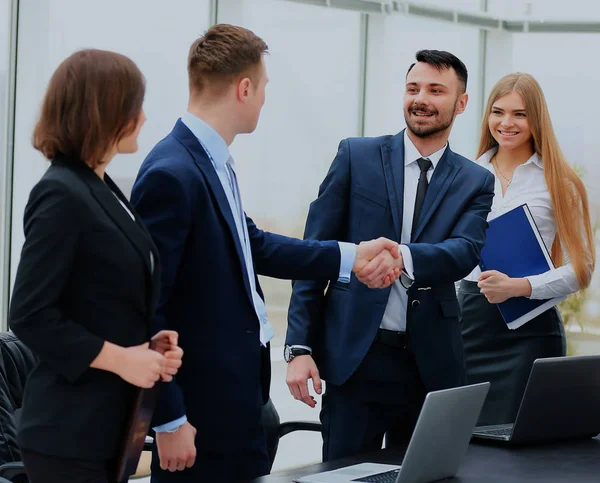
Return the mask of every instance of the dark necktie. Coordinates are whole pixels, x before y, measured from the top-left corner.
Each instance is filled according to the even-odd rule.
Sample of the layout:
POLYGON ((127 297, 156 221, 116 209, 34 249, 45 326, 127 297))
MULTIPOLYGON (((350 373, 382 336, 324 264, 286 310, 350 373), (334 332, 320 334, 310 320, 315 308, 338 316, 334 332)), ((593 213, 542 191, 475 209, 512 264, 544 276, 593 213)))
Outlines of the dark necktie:
POLYGON ((420 169, 420 173, 417 190, 411 233, 411 239, 416 230, 418 223, 421 211, 425 198, 428 186, 427 172, 432 166, 432 162, 428 159, 424 158, 420 158, 417 162, 420 169))

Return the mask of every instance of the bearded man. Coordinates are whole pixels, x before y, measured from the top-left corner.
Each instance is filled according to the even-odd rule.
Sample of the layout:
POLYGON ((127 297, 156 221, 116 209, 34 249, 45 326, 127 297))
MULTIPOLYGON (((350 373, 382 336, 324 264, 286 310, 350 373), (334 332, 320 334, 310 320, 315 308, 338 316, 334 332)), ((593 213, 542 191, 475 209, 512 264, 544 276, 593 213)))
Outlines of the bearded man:
POLYGON ((288 363, 287 384, 294 398, 312 407, 316 404, 306 384, 310 378, 316 392, 321 394, 321 377, 327 384, 321 411, 324 461, 346 457, 381 448, 385 434, 388 446, 409 441, 427 392, 465 384, 465 369, 457 300, 454 283, 468 274, 478 263, 485 239, 486 221, 493 199, 494 179, 491 173, 449 149, 448 138, 454 121, 467 107, 467 68, 458 58, 445 51, 421 50, 408 70, 403 104, 406 129, 393 136, 344 139, 315 200, 311 205, 305 229, 305 239, 333 239, 356 243, 378 237, 386 237, 399 243, 400 257, 385 262, 402 270, 402 276, 387 289, 369 290, 354 278, 346 285, 337 282, 295 281, 289 310, 285 354, 288 363))

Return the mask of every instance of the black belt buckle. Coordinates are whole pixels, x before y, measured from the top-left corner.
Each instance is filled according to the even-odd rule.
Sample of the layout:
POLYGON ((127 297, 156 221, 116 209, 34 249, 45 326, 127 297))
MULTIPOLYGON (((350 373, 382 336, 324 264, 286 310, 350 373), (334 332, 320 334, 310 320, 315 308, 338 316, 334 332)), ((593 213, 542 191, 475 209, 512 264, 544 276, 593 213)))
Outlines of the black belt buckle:
POLYGON ((385 345, 407 349, 408 347, 408 338, 406 332, 395 331, 380 328, 378 330, 376 340, 385 345))

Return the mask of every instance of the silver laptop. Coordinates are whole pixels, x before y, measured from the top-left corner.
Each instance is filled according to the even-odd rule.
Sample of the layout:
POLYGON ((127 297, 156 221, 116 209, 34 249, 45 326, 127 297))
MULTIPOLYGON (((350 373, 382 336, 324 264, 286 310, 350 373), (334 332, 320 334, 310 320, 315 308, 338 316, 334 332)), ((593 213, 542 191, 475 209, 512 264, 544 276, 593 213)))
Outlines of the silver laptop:
POLYGON ((473 434, 475 438, 501 441, 517 444, 537 443, 571 439, 593 438, 600 433, 600 356, 574 356, 540 359, 535 360, 530 375, 514 424, 476 427, 473 434))
POLYGON ((345 483, 356 482, 379 483, 427 483, 438 480, 453 477, 457 472, 468 447, 473 431, 489 388, 489 383, 485 383, 427 393, 425 400, 401 466, 370 463, 365 463, 303 477, 293 480, 300 483, 345 483))

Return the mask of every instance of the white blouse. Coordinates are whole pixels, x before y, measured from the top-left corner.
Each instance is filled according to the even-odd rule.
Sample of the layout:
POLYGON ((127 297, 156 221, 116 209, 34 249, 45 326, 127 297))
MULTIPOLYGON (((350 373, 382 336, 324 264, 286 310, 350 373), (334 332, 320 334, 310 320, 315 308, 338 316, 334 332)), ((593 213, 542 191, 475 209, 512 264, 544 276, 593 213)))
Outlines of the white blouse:
MULTIPOLYGON (((550 196, 544 177, 543 162, 538 154, 534 153, 529 160, 515 169, 511 183, 508 187, 504 196, 502 194, 502 186, 490 161, 497 150, 497 146, 483 154, 476 163, 490 171, 495 177, 495 193, 491 210, 488 216, 489 221, 523 204, 527 204, 548 250, 550 253, 554 241, 557 229, 550 196)), ((526 277, 532 286, 531 299, 548 299, 565 296, 575 292, 579 289, 578 281, 573 267, 566 252, 564 265, 541 274, 526 277)), ((476 281, 482 272, 477 266, 465 280, 476 281)))

